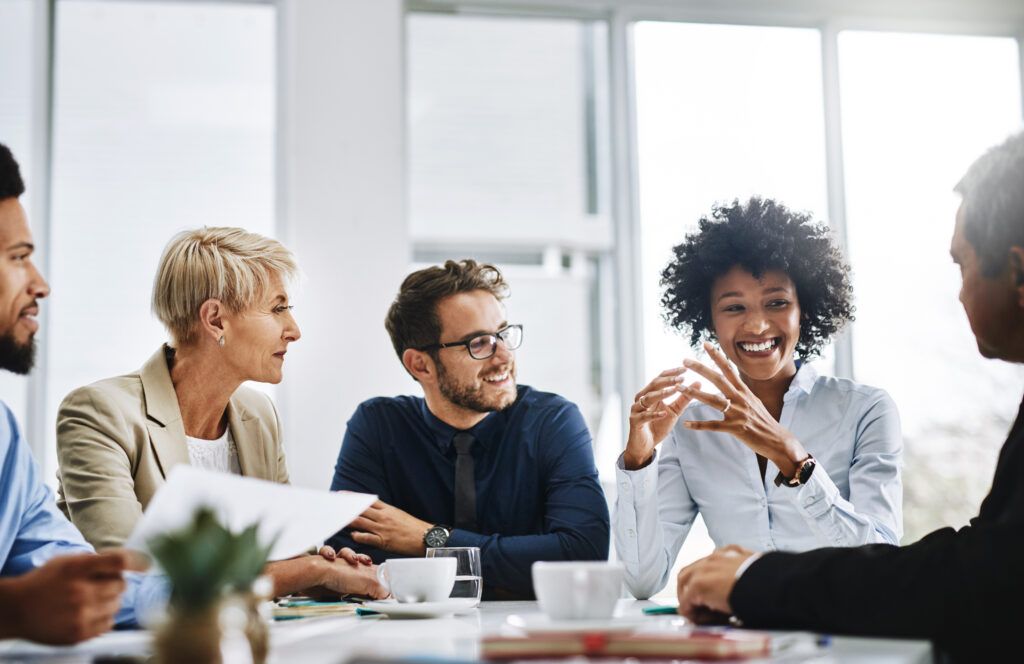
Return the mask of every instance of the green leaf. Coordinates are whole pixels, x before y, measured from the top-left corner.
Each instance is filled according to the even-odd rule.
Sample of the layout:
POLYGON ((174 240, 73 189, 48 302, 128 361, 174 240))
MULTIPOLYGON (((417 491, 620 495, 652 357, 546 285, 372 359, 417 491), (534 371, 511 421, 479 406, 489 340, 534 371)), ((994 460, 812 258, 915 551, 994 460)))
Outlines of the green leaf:
POLYGON ((258 524, 252 524, 240 533, 233 533, 220 523, 214 511, 206 506, 196 510, 191 523, 181 530, 154 537, 148 543, 151 552, 172 583, 171 604, 183 610, 197 610, 207 607, 227 591, 247 591, 262 572, 268 558, 271 546, 259 546, 258 524))

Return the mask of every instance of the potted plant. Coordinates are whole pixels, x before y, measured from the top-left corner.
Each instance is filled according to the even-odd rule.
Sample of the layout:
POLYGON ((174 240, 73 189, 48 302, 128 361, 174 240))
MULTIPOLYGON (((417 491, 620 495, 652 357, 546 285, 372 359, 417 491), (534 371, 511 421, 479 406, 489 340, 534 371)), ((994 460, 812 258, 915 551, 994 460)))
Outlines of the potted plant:
POLYGON ((268 641, 266 628, 256 613, 258 598, 252 598, 253 583, 259 578, 266 563, 270 548, 259 544, 257 533, 258 525, 254 524, 237 534, 224 527, 210 508, 199 508, 189 525, 178 531, 155 537, 148 542, 150 552, 169 578, 172 587, 167 618, 157 632, 155 642, 157 659, 165 664, 221 663, 221 609, 226 598, 234 597, 241 601, 250 618, 244 628, 252 649, 254 663, 261 664, 266 658, 268 641))

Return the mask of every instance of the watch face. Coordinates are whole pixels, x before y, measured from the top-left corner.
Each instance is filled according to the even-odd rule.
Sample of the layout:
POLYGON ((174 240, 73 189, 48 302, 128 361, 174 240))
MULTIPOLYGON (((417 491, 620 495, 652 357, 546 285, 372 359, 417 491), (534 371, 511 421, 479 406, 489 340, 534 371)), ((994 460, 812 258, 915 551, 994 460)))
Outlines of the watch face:
POLYGON ((442 547, 446 544, 449 537, 449 532, 445 528, 438 526, 434 526, 426 532, 424 539, 426 546, 431 547, 442 547))
POLYGON ((801 466, 798 473, 799 482, 801 485, 807 482, 812 474, 816 465, 816 461, 810 456, 801 466))

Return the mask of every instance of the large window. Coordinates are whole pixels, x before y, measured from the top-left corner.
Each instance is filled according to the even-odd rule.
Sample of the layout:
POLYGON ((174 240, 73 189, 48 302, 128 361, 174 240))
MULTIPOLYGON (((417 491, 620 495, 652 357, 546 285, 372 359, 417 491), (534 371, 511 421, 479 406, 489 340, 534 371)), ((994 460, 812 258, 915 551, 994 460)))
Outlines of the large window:
POLYGON ((968 165, 984 150, 1021 126, 1021 97, 1017 42, 1006 38, 859 32, 844 32, 839 35, 840 73, 850 255, 854 268, 858 307, 853 354, 856 378, 887 389, 899 406, 905 439, 905 537, 909 542, 941 525, 965 525, 989 488, 996 454, 1016 410, 1024 380, 1021 367, 981 358, 957 297, 961 280, 948 252, 959 197, 951 190, 968 165))
MULTIPOLYGON (((411 269, 465 257, 496 263, 507 274, 512 295, 507 302, 510 321, 524 323, 525 341, 518 354, 519 382, 562 394, 579 405, 606 457, 613 460, 621 445, 614 371, 614 345, 605 305, 610 292, 611 227, 607 199, 607 32, 604 24, 585 21, 413 15, 408 20, 409 215, 413 252, 411 269)), ((601 473, 611 470, 606 458, 601 473)))
MULTIPOLYGON (((53 189, 50 281, 53 287, 49 327, 48 422, 53 423, 60 400, 75 387, 138 368, 167 336, 150 312, 151 284, 162 248, 176 231, 205 225, 239 226, 268 235, 274 230, 275 9, 260 5, 98 1, 57 3, 53 189)), ((52 425, 48 453, 54 454, 52 425)))

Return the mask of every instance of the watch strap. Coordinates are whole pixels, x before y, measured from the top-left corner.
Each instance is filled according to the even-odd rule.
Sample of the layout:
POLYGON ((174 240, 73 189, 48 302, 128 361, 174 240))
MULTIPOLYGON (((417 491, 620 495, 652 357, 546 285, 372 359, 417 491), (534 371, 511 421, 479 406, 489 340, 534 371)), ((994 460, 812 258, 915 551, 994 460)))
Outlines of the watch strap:
POLYGON ((782 485, 793 488, 801 486, 807 483, 811 476, 816 466, 816 461, 813 456, 809 455, 798 464, 793 478, 786 478, 780 470, 774 481, 776 486, 782 485))

